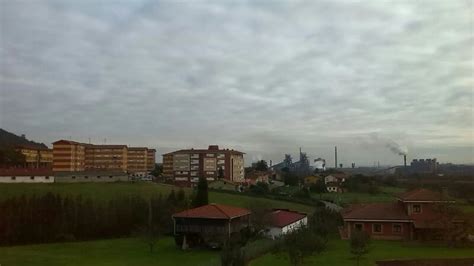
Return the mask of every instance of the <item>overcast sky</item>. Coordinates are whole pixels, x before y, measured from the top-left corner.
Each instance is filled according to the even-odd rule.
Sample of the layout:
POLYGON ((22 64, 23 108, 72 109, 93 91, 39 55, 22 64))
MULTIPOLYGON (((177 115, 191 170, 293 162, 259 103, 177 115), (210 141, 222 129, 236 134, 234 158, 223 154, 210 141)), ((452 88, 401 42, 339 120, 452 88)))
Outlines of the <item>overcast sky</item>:
POLYGON ((372 166, 376 160, 383 164, 401 164, 403 159, 387 147, 387 143, 397 143, 408 152, 408 158, 438 158, 441 162, 474 163, 473 112, 474 61, 473 0, 383 1, 150 1, 80 1, 0 0, 0 87, 0 126, 7 130, 47 144, 60 138, 97 143, 141 145, 157 148, 160 155, 173 149, 206 147, 210 143, 247 152, 246 163, 259 158, 281 162, 285 153, 297 154, 300 146, 312 158, 323 157, 332 166, 334 145, 338 146, 340 163, 372 166))

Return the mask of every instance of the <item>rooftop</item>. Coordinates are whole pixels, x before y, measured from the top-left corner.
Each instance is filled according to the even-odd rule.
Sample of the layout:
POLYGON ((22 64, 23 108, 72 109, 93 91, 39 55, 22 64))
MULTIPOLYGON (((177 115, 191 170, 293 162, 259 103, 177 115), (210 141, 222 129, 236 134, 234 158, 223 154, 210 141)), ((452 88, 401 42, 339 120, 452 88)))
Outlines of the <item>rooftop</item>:
POLYGON ((443 194, 443 193, 427 189, 417 189, 406 192, 398 195, 398 198, 403 201, 408 202, 415 201, 413 202, 420 201, 448 201, 451 199, 444 195, 443 194))
POLYGON ((218 149, 220 148, 216 145, 211 145, 207 148, 209 149, 193 149, 195 148, 187 149, 183 149, 172 152, 170 152, 162 155, 178 154, 183 153, 214 153, 218 152, 234 154, 242 155, 245 153, 236 150, 230 149, 218 149))
POLYGON ((248 209, 241 208, 232 206, 215 204, 212 203, 210 204, 195 208, 186 210, 178 213, 173 214, 173 217, 186 218, 196 218, 217 219, 230 219, 248 215, 251 213, 248 209))
POLYGON ((1 168, 0 171, 0 176, 51 176, 53 175, 53 171, 49 168, 1 168))
POLYGON ((352 205, 348 208, 344 209, 342 215, 345 220, 412 220, 407 214, 402 204, 396 203, 369 203, 367 204, 358 204, 352 205))
POLYGON ((288 210, 286 209, 277 209, 268 214, 270 215, 270 219, 272 226, 282 228, 286 226, 294 223, 308 216, 306 214, 288 210))

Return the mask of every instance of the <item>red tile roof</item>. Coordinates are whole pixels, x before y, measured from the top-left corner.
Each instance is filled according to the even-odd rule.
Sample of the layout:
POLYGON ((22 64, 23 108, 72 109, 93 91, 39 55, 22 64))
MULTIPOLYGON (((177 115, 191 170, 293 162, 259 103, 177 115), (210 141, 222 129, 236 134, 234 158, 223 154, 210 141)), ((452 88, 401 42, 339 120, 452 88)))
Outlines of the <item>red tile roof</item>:
POLYGON ((272 226, 282 228, 286 226, 294 223, 308 216, 306 214, 282 209, 277 209, 279 210, 275 210, 268 215, 270 215, 270 219, 272 226))
POLYGON ((450 199, 442 194, 442 193, 431 190, 425 189, 416 189, 401 194, 397 197, 403 201, 408 201, 406 202, 415 201, 446 201, 450 200, 450 199))
POLYGON ((168 155, 186 153, 224 153, 240 155, 246 154, 244 153, 236 150, 230 149, 187 149, 182 149, 176 151, 163 154, 164 155, 168 155))
POLYGON ((367 204, 362 204, 352 205, 348 208, 344 209, 342 215, 344 220, 411 220, 411 219, 406 212, 402 204, 398 203, 371 203, 367 204))
POLYGON ((77 144, 84 145, 84 143, 76 142, 77 141, 65 140, 59 140, 52 143, 53 144, 62 144, 60 143, 72 144, 79 145, 77 144))
POLYGON ((173 214, 173 217, 188 218, 197 218, 218 219, 230 219, 248 215, 251 213, 248 209, 224 205, 214 204, 209 204, 203 206, 191 209, 186 210, 178 213, 173 214))

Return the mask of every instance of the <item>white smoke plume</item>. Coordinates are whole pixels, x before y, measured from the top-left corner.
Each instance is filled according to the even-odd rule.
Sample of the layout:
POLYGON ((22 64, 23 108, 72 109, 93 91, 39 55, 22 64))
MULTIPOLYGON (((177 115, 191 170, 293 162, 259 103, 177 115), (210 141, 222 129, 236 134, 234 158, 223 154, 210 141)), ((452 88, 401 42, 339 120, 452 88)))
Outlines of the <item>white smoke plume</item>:
POLYGON ((393 152, 399 155, 407 155, 408 151, 406 147, 400 145, 392 140, 390 140, 386 143, 386 147, 387 147, 393 152))

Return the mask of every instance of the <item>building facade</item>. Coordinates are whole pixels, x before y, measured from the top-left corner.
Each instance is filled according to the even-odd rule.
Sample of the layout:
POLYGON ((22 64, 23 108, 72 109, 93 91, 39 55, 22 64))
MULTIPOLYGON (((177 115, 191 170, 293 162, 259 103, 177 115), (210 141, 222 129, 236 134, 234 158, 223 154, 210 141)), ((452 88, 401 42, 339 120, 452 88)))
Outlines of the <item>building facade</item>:
POLYGON ((145 176, 154 168, 155 150, 144 147, 128 147, 125 145, 99 145, 82 143, 66 140, 60 140, 53 143, 52 162, 53 160, 53 171, 58 172, 102 171, 123 172, 138 176, 145 176))
POLYGON ((166 178, 171 179, 178 185, 186 186, 190 186, 194 183, 198 182, 199 178, 204 178, 209 181, 220 179, 225 179, 234 182, 245 182, 244 169, 244 162, 243 153, 238 151, 226 149, 221 149, 216 145, 212 145, 207 149, 193 149, 181 150, 165 154, 163 154, 163 173, 166 178))
POLYGON ((53 171, 85 171, 85 144, 73 141, 65 140, 60 140, 53 143, 53 171))
POLYGON ((149 171, 148 168, 148 149, 145 147, 129 147, 128 150, 128 171, 132 176, 137 177, 142 177, 146 176, 149 171))
POLYGON ((447 205, 455 202, 448 199, 441 193, 425 189, 418 189, 404 193, 400 195, 397 202, 389 203, 380 203, 358 204, 345 209, 342 214, 344 222, 344 226, 340 230, 341 238, 348 239, 354 230, 364 231, 374 239, 397 240, 428 240, 448 238, 451 239, 460 239, 466 236, 466 233, 463 220, 457 217, 442 211, 447 205))
POLYGON ((23 154, 25 156, 26 166, 28 168, 51 168, 53 161, 53 150, 51 149, 40 147, 30 146, 24 145, 16 146, 16 150, 23 154))

